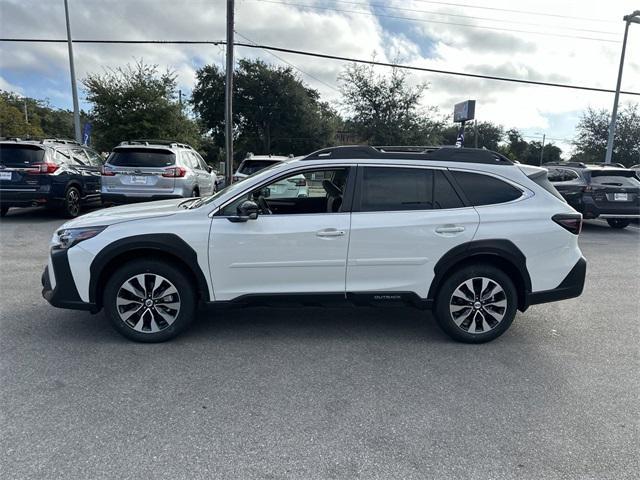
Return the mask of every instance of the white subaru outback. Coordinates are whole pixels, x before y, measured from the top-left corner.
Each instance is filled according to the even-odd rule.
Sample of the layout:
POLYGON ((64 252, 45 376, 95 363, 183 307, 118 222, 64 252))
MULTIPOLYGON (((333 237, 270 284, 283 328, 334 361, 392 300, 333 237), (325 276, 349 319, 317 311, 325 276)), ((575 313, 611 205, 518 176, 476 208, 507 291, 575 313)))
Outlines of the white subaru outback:
POLYGON ((175 337, 193 321, 199 304, 220 303, 350 301, 357 304, 406 304, 434 311, 439 326, 454 339, 472 344, 492 340, 506 331, 517 313, 534 304, 580 296, 587 266, 577 243, 583 217, 569 206, 548 181, 545 169, 517 164, 492 151, 460 148, 416 148, 352 146, 323 149, 300 159, 281 162, 207 198, 170 200, 98 210, 64 224, 53 236, 48 265, 43 275, 43 295, 53 306, 98 311, 103 308, 115 328, 128 339, 156 343, 175 337), (269 197, 269 185, 302 175, 318 184, 307 197, 269 197))

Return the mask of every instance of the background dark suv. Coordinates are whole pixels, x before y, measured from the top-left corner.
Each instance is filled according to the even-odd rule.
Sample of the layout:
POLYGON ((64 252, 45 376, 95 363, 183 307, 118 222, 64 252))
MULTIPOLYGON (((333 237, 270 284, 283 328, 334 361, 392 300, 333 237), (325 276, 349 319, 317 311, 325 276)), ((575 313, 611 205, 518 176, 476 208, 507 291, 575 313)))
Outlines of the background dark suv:
POLYGON ((634 171, 618 166, 590 165, 578 162, 556 162, 543 165, 548 169, 548 178, 570 205, 583 214, 584 219, 605 218, 612 228, 625 228, 632 219, 640 218, 640 183, 634 171))
POLYGON ((16 139, 0 141, 0 212, 3 218, 11 207, 45 206, 59 209, 64 216, 71 218, 78 216, 83 205, 91 203, 100 204, 101 177, 100 170, 102 159, 96 151, 70 140, 49 139, 37 141, 16 139))

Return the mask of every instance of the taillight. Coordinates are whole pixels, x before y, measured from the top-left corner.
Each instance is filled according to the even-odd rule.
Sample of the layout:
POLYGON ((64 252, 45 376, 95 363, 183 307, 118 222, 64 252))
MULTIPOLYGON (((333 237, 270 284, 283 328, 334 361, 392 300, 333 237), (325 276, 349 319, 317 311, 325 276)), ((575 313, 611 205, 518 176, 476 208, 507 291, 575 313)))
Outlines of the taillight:
POLYGON ((573 214, 557 214, 552 217, 553 221, 567 230, 573 234, 578 235, 580 234, 582 226, 582 215, 578 213, 573 214))
POLYGON ((172 177, 170 178, 184 177, 186 174, 186 169, 182 167, 178 166, 174 167, 172 167, 165 169, 162 175, 164 177, 172 177))
POLYGON ((44 162, 42 163, 38 163, 33 165, 30 169, 30 173, 35 174, 52 174, 61 167, 53 162, 44 162))
POLYGON ((103 165, 101 168, 101 175, 104 176, 115 176, 116 174, 117 173, 109 169, 105 166, 103 165))
POLYGON ((288 181, 292 183, 296 186, 299 187, 303 187, 307 185, 306 183, 306 179, 288 179, 288 181))

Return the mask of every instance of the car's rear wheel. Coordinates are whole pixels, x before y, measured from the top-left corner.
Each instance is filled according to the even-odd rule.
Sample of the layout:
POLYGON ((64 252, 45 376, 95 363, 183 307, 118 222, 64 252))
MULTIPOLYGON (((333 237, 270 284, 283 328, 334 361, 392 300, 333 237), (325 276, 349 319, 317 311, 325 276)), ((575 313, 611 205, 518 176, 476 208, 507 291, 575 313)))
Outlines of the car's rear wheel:
POLYGON ((62 204, 62 211, 63 215, 67 218, 73 218, 77 217, 80 213, 80 202, 81 198, 79 188, 71 186, 66 190, 64 200, 62 204))
POLYGON ((607 224, 608 222, 609 226, 615 229, 623 229, 627 227, 630 223, 630 221, 625 219, 607 219, 607 224))
POLYGON ((517 292, 513 282, 508 275, 501 270, 488 264, 476 264, 458 269, 445 280, 438 293, 436 300, 436 319, 442 330, 455 340, 467 343, 481 343, 493 340, 503 334, 510 326, 515 316, 517 307, 517 292))
POLYGON ((160 259, 146 259, 132 262, 117 270, 107 281, 103 301, 106 314, 116 330, 129 339, 141 342, 162 342, 173 338, 187 328, 194 318, 196 309, 196 299, 193 288, 187 276, 180 268, 160 259))
POLYGON ((5 217, 8 212, 8 211, 10 207, 6 206, 1 206, 0 209, 0 217, 5 217))

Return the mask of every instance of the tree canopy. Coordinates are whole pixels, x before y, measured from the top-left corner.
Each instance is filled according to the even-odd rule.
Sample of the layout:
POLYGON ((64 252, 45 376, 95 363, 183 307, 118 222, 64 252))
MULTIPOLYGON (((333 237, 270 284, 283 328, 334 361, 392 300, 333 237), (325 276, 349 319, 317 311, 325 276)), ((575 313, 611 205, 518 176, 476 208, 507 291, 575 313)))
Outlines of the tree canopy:
MULTIPOLYGON (((572 160, 594 163, 604 162, 606 153, 610 118, 610 113, 606 110, 596 110, 589 107, 583 114, 576 128, 576 137, 573 143, 575 150, 572 160)), ((623 107, 618 114, 614 142, 612 161, 621 163, 627 166, 640 163, 640 110, 637 104, 630 104, 623 107)))
POLYGON ((376 74, 373 66, 353 64, 345 69, 339 77, 342 98, 341 102, 347 114, 347 125, 365 143, 377 145, 427 145, 433 143, 439 136, 439 132, 443 122, 432 119, 429 110, 420 107, 420 101, 428 86, 424 83, 413 86, 409 83, 408 72, 394 67, 389 75, 376 74))
POLYGON ((107 70, 101 74, 90 74, 83 81, 86 91, 86 98, 93 105, 90 114, 93 124, 93 143, 98 150, 107 151, 122 141, 138 138, 164 139, 190 143, 195 149, 199 146, 200 138, 196 122, 188 117, 177 100, 176 76, 172 71, 159 72, 157 65, 147 65, 140 61, 133 65, 107 70))
MULTIPOLYGON (((304 85, 290 67, 280 67, 269 65, 262 61, 241 59, 234 73, 233 117, 235 150, 239 157, 249 152, 263 154, 304 154, 332 144, 339 120, 337 114, 327 103, 321 102, 318 92, 304 85)), ((196 84, 192 96, 193 107, 200 117, 206 133, 210 134, 214 142, 220 149, 224 148, 224 101, 225 75, 223 70, 214 65, 208 65, 197 71, 196 84)))

